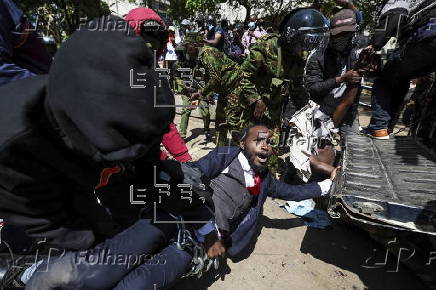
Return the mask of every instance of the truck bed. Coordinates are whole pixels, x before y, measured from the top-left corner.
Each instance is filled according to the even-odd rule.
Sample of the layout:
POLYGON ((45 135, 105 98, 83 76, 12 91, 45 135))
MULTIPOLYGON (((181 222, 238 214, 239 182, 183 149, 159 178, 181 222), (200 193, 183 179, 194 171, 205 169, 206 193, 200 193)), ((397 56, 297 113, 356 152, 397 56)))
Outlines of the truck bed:
POLYGON ((376 140, 364 135, 357 134, 345 136, 342 162, 342 172, 335 185, 329 211, 333 217, 343 214, 356 221, 378 226, 403 230, 422 232, 427 234, 436 235, 436 158, 429 150, 413 137, 395 137, 388 140, 376 140))

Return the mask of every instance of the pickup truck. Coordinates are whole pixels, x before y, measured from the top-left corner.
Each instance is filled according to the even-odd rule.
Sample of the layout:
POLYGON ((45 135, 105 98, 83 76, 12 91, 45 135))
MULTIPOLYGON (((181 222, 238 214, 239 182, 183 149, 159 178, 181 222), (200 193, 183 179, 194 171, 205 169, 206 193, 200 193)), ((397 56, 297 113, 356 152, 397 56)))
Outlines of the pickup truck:
POLYGON ((407 136, 393 136, 388 140, 377 140, 363 134, 352 134, 345 136, 342 142, 342 154, 340 164, 342 171, 336 180, 328 206, 328 211, 331 217, 345 223, 355 225, 369 232, 373 238, 384 245, 395 255, 409 266, 426 281, 436 281, 436 146, 436 85, 434 85, 421 100, 426 100, 425 105, 415 106, 421 111, 412 113, 413 125, 407 136))

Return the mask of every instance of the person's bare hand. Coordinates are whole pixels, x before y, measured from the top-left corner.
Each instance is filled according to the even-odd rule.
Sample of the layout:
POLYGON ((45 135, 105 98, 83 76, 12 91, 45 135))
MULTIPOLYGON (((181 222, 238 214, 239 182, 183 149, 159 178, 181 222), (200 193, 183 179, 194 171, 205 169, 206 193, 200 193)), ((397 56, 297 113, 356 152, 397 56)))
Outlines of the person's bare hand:
POLYGON ((342 167, 336 167, 332 172, 330 178, 332 181, 336 178, 338 170, 339 172, 341 168, 342 167))
POLYGON ((362 50, 362 53, 366 53, 370 55, 375 53, 376 52, 375 48, 371 45, 368 46, 362 50))
POLYGON ((226 250, 224 246, 222 244, 220 240, 218 240, 208 248, 207 253, 207 254, 209 258, 224 257, 225 255, 226 250))
POLYGON ((362 78, 358 71, 352 70, 350 70, 340 77, 342 83, 343 82, 344 82, 348 84, 357 84, 361 83, 362 78))
POLYGON ((201 93, 199 92, 194 92, 196 93, 192 93, 190 96, 190 100, 192 101, 197 100, 201 98, 201 93))
POLYGON ((211 258, 220 257, 218 256, 224 257, 225 255, 226 250, 221 241, 218 237, 216 232, 215 231, 210 233, 205 237, 205 246, 207 253, 208 257, 211 258))
POLYGON ((328 145, 321 149, 318 149, 318 152, 317 159, 322 162, 333 166, 336 156, 335 150, 334 150, 333 146, 328 145))
POLYGON ((265 112, 267 108, 266 104, 261 100, 257 100, 255 107, 254 116, 257 119, 261 119, 265 112))

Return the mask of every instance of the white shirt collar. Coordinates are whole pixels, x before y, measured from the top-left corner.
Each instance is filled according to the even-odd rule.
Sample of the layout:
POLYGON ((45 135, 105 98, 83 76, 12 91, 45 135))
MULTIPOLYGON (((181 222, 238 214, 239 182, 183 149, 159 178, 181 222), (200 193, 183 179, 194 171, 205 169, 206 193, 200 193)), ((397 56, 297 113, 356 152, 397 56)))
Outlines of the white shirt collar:
POLYGON ((243 170, 246 172, 251 172, 253 171, 250 165, 248 160, 242 152, 240 152, 238 156, 238 159, 241 165, 243 170))
MULTIPOLYGON (((238 156, 238 160, 240 163, 244 173, 245 184, 247 187, 251 187, 255 185, 255 181, 254 178, 255 174, 253 169, 251 167, 248 160, 242 152, 240 152, 238 156)), ((229 171, 229 166, 222 171, 223 174, 227 174, 229 171)))

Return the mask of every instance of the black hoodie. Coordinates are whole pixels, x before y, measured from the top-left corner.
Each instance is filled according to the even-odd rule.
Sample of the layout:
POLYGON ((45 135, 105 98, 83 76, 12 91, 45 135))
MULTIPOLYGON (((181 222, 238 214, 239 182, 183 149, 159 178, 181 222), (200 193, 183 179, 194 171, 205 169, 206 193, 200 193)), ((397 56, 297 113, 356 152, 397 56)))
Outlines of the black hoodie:
POLYGON ((121 19, 112 17, 98 20, 88 28, 82 27, 69 38, 58 51, 49 74, 15 82, 0 88, 0 217, 8 223, 26 226, 29 236, 46 238, 52 244, 71 249, 87 248, 101 238, 109 237, 114 233, 111 220, 105 209, 98 204, 93 190, 98 183, 102 168, 123 164, 130 164, 137 160, 158 160, 159 144, 174 117, 174 98, 164 81, 159 89, 158 75, 155 71, 152 53, 146 46, 142 38, 136 36, 121 19), (146 73, 140 78, 145 79, 146 88, 130 88, 131 69, 135 77, 139 73, 146 73), (156 108, 155 104, 169 106, 156 108), (96 29, 97 22, 103 29, 96 29), (154 86, 158 87, 154 96, 154 86))

